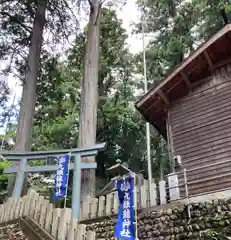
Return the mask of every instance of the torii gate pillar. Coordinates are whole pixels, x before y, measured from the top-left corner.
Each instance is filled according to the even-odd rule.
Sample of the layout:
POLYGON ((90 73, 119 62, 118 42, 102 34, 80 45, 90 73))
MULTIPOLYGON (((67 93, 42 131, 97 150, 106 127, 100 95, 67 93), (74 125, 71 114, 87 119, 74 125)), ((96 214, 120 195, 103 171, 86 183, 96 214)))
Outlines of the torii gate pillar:
POLYGON ((0 151, 0 155, 6 159, 12 161, 20 161, 20 166, 16 167, 4 169, 4 173, 17 173, 16 178, 15 184, 12 196, 14 198, 20 198, 23 186, 24 179, 25 173, 40 172, 53 172, 57 170, 58 166, 56 165, 32 166, 31 167, 27 165, 27 160, 38 160, 45 159, 48 157, 59 157, 65 154, 69 154, 74 157, 74 165, 72 162, 69 167, 69 170, 74 170, 73 179, 72 202, 72 218, 79 219, 80 215, 80 205, 81 183, 81 169, 95 169, 98 165, 95 163, 87 163, 81 162, 81 157, 95 156, 100 151, 104 150, 107 144, 104 143, 82 149, 72 149, 52 151, 34 152, 22 152, 4 151, 0 151))

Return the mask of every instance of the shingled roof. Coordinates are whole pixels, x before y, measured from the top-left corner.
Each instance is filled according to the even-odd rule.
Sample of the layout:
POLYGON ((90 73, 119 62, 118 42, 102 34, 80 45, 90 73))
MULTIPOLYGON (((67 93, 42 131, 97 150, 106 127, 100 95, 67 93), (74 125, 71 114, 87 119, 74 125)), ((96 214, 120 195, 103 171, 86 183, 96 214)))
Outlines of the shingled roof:
POLYGON ((188 94, 191 89, 196 85, 200 84, 200 81, 213 74, 214 70, 223 66, 231 62, 231 24, 228 24, 209 40, 203 44, 177 67, 158 85, 152 88, 136 102, 135 106, 145 118, 149 122, 158 130, 159 130, 164 137, 166 137, 166 120, 169 106, 178 99, 188 94))

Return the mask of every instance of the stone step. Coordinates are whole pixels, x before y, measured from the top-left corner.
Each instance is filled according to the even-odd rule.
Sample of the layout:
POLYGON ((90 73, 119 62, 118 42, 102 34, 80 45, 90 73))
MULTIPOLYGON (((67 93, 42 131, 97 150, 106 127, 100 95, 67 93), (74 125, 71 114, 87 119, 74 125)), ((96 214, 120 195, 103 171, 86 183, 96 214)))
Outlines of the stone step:
POLYGON ((28 225, 30 229, 33 229, 33 233, 36 235, 37 239, 48 240, 54 240, 54 238, 38 225, 35 221, 28 217, 24 217, 23 220, 28 225))
POLYGON ((0 226, 0 240, 54 240, 54 238, 43 229, 33 220, 29 217, 24 217, 19 219, 15 220, 9 222, 4 225, 0 226))
POLYGON ((9 224, 0 228, 0 240, 27 240, 27 238, 23 232, 21 230, 18 223, 14 223, 16 224, 9 224))

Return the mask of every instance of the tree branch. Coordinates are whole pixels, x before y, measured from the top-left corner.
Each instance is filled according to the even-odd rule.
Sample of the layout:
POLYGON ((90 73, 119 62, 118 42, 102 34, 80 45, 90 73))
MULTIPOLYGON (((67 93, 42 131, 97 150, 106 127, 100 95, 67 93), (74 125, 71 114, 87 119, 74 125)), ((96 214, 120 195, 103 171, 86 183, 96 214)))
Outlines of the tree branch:
POLYGON ((18 24, 28 32, 31 33, 31 29, 17 19, 17 17, 13 16, 6 12, 2 11, 1 10, 0 15, 3 15, 4 17, 4 15, 9 17, 10 19, 11 20, 17 23, 18 24))
POLYGON ((3 1, 5 0, 1 0, 0 4, 2 5, 9 2, 10 3, 13 1, 11 0, 7 0, 3 1))
POLYGON ((102 0, 100 4, 100 6, 101 6, 108 0, 102 0))
MULTIPOLYGON (((64 1, 64 4, 72 14, 74 16, 76 23, 80 24, 79 23, 79 21, 75 14, 72 10, 71 8, 67 2, 68 1, 64 1)), ((91 0, 89 0, 89 1, 90 1, 91 0)), ((90 3, 89 2, 89 4, 90 4, 90 3)))

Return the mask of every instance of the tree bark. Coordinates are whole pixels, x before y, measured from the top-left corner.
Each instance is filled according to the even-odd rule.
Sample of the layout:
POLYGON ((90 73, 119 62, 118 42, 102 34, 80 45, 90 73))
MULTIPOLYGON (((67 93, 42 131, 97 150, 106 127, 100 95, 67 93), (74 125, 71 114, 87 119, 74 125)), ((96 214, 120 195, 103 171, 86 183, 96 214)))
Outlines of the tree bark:
MULTIPOLYGON (((34 118, 34 114, 36 99, 36 88, 39 69, 41 50, 43 39, 43 31, 45 23, 45 17, 47 2, 47 0, 39 0, 36 11, 32 31, 31 44, 30 44, 28 56, 25 73, 25 80, 23 85, 22 100, 21 98, 20 109, 19 120, 17 128, 16 142, 14 151, 26 151, 30 150, 31 146, 32 130, 34 118)), ((16 174, 9 176, 8 183, 8 196, 12 196, 15 180, 16 174)), ((13 163, 14 167, 15 166, 19 165, 19 161, 13 163)), ((26 187, 22 190, 25 194, 26 187)), ((25 181, 25 186, 27 181, 25 181)))
MULTIPOLYGON (((94 145, 96 141, 97 116, 98 94, 98 82, 99 60, 99 48, 100 26, 101 8, 101 4, 100 0, 96 0, 92 1, 89 1, 90 5, 90 11, 88 27, 87 34, 87 42, 85 51, 84 68, 84 75, 81 86, 81 101, 79 135, 79 147, 84 147, 94 145)), ((83 170, 82 175, 81 195, 83 200, 87 196, 95 196, 95 170, 93 169, 91 170, 83 170)), ((96 157, 88 157, 88 158, 81 159, 86 162, 94 162, 96 157)))

